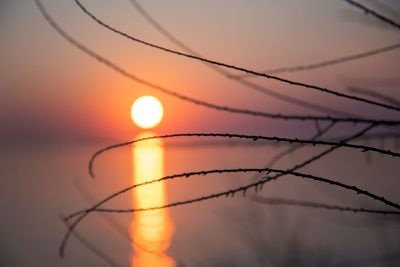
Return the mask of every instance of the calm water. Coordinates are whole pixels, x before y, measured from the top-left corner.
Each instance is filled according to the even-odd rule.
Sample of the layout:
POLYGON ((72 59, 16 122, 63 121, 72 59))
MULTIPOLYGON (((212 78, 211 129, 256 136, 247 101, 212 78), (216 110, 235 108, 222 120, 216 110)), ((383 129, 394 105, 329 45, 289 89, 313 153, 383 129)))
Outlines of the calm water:
MULTIPOLYGON (((331 263, 335 266, 352 266, 360 259, 379 260, 383 254, 392 254, 398 251, 400 243, 400 223, 395 217, 371 216, 330 211, 267 205, 253 202, 239 194, 233 198, 225 198, 184 206, 154 211, 122 214, 92 214, 76 229, 82 238, 95 245, 120 266, 230 266, 318 266, 331 263)), ((58 248, 66 229, 58 216, 84 208, 116 191, 132 184, 175 173, 204 169, 246 167, 263 167, 270 157, 285 147, 242 145, 165 146, 161 141, 144 143, 134 147, 119 148, 103 155, 95 162, 96 179, 90 179, 87 173, 87 162, 93 152, 107 144, 71 144, 40 146, 9 147, 1 151, 0 205, 2 213, 0 221, 0 266, 110 266, 72 237, 67 247, 66 256, 62 261, 58 256, 58 248)), ((368 165, 364 155, 354 151, 342 150, 303 170, 308 173, 330 177, 371 190, 399 202, 398 175, 400 169, 395 159, 372 154, 368 165)), ((200 176, 154 184, 126 193, 104 206, 111 208, 139 208, 157 206, 220 191, 250 182, 253 175, 220 175, 200 176)), ((327 186, 287 177, 266 185, 260 195, 283 197, 353 206, 380 207, 365 198, 327 186)), ((289 166, 316 152, 318 148, 305 148, 277 164, 281 167, 289 166)))

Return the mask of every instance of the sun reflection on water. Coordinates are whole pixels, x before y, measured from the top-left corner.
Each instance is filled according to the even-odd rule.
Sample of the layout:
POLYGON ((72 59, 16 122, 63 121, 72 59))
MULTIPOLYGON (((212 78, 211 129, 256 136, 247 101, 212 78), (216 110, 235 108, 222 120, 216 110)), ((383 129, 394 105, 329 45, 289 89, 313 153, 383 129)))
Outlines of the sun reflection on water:
MULTIPOLYGON (((174 229, 173 222, 169 214, 169 209, 160 209, 149 211, 139 212, 135 213, 130 226, 130 235, 133 242, 132 244, 134 252, 131 258, 131 265, 138 267, 150 267, 154 266, 165 267, 171 267, 175 266, 175 260, 166 253, 170 243, 174 229)), ((132 173, 132 184, 141 183, 162 177, 164 170, 164 153, 161 140, 149 140, 132 146, 132 162, 133 166, 132 173)), ((164 182, 157 182, 136 189, 132 191, 133 208, 145 208, 165 205, 167 202, 167 194, 164 182)), ((136 138, 141 138, 154 135, 149 133, 144 133, 136 138)))

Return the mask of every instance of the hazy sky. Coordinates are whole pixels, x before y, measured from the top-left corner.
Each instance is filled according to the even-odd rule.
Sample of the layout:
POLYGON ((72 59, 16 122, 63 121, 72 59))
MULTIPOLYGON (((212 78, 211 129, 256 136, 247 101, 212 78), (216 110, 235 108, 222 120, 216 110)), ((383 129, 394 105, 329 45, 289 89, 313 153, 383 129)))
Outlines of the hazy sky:
MULTIPOLYGON (((2 1, 0 8, 0 120, 3 130, 25 134, 44 132, 76 133, 115 137, 129 137, 137 131, 129 116, 130 106, 135 98, 144 94, 156 95, 164 102, 166 112, 165 119, 159 127, 157 132, 208 131, 217 130, 272 133, 278 129, 289 129, 300 124, 286 124, 269 120, 220 113, 177 100, 131 81, 93 60, 64 41, 42 18, 32 0, 2 1)), ((396 30, 383 26, 374 19, 338 0, 265 1, 261 0, 247 1, 242 0, 166 1, 147 0, 140 2, 159 22, 187 44, 208 58, 257 70, 316 62, 334 57, 385 46, 400 41, 400 36, 396 30)), ((311 114, 312 112, 257 93, 222 77, 199 62, 174 56, 131 42, 100 27, 89 18, 71 1, 57 0, 53 1, 43 0, 49 11, 66 30, 86 45, 140 77, 187 95, 215 103, 276 113, 298 113, 311 114)), ((308 72, 282 74, 283 77, 330 87, 345 92, 347 86, 354 85, 371 89, 378 89, 384 93, 399 97, 400 49, 371 58, 308 72)), ((83 1, 91 11, 110 24, 137 37, 175 49, 177 48, 157 32, 145 21, 128 1, 99 1, 83 1)), ((362 104, 357 104, 297 87, 293 87, 263 79, 255 78, 257 82, 282 93, 327 105, 371 115, 382 115, 387 111, 362 104)), ((400 7, 397 1, 381 1, 374 6, 387 14, 400 7)))
MULTIPOLYGON (((0 0, 0 156, 1 168, 0 190, 2 217, 0 221, 0 264, 5 261, 42 266, 94 266, 95 258, 77 243, 68 245, 68 260, 58 259, 57 249, 65 229, 57 215, 80 209, 86 205, 77 188, 80 181, 100 199, 132 183, 132 149, 120 149, 107 153, 95 164, 99 179, 88 179, 87 160, 100 145, 82 146, 57 145, 35 149, 25 145, 20 149, 3 149, 2 142, 13 144, 12 139, 41 144, 39 140, 48 141, 49 135, 60 141, 78 135, 131 139, 140 132, 130 119, 130 107, 135 98, 146 94, 155 95, 163 102, 166 114, 163 123, 152 132, 160 134, 190 132, 229 132, 302 137, 316 132, 314 123, 289 122, 222 113, 187 103, 133 82, 87 56, 68 43, 47 24, 32 0, 0 0)), ((210 0, 194 1, 172 0, 137 0, 166 28, 188 45, 208 58, 260 71, 275 68, 316 62, 386 46, 400 41, 399 31, 386 26, 340 0, 210 0)), ((252 91, 221 76, 200 62, 175 56, 134 43, 99 26, 84 14, 72 0, 42 0, 50 13, 64 29, 79 41, 137 76, 185 95, 221 105, 285 114, 319 114, 252 91)), ((267 241, 283 251, 275 256, 286 262, 294 249, 307 259, 310 255, 299 248, 339 262, 378 255, 398 248, 397 228, 377 227, 389 237, 382 239, 366 226, 365 217, 351 214, 308 211, 298 218, 302 211, 291 210, 287 218, 282 207, 273 208, 265 206, 261 211, 271 224, 266 225, 255 217, 249 233, 261 225, 267 241), (305 221, 314 222, 307 237, 305 221), (285 240, 293 236, 294 247, 287 246, 285 240), (390 247, 380 246, 384 239, 392 242, 390 247), (280 214, 283 221, 274 220, 280 214)), ((240 247, 251 250, 247 243, 235 244, 240 234, 228 225, 230 206, 236 218, 251 219, 253 215, 239 193, 237 199, 221 198, 215 207, 209 202, 170 210, 177 227, 171 252, 184 258, 194 255, 205 259, 213 253, 234 259, 244 257, 240 247)), ((280 75, 286 78, 328 87, 346 94, 348 85, 371 89, 400 98, 400 49, 382 55, 318 70, 280 75)), ((326 177, 338 177, 340 182, 357 185, 395 201, 398 197, 398 158, 347 150, 330 154, 304 171, 326 177)), ((211 169, 262 166, 285 147, 253 146, 165 147, 165 174, 211 169)), ((128 1, 80 0, 97 16, 118 29, 148 41, 174 49, 178 49, 149 25, 128 1)), ((376 207, 364 198, 312 183, 287 178, 287 183, 272 183, 263 190, 269 196, 290 197, 307 200, 319 199, 334 203, 359 207, 376 207)), ((364 116, 399 119, 397 113, 261 78, 251 78, 257 83, 277 92, 364 116)), ((171 202, 213 193, 249 182, 250 176, 228 175, 224 181, 220 175, 169 182, 168 197, 171 202)), ((92 223, 78 229, 117 259, 127 262, 132 245, 115 238, 113 231, 102 231, 98 218, 94 217, 92 223)), ((398 20, 399 0, 359 0, 398 20)), ((280 161, 277 166, 294 166, 320 148, 311 146, 280 161)), ((343 129, 354 131, 363 127, 346 124, 329 131, 336 136, 346 135, 343 129)), ((385 140, 370 145, 397 151, 392 140, 385 140)), ((128 195, 113 203, 120 208, 126 208, 128 195)), ((129 215, 123 218, 127 226, 131 219, 129 215)), ((391 225, 389 216, 381 223, 391 225)))

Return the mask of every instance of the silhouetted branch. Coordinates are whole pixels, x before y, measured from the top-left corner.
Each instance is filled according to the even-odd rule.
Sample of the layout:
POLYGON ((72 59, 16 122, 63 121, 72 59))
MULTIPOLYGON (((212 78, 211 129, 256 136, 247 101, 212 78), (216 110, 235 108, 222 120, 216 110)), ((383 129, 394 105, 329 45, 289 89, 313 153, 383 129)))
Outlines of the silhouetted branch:
MULTIPOLYGON (((341 146, 337 145, 326 150, 312 157, 288 170, 284 171, 280 170, 282 173, 272 177, 267 177, 264 179, 236 188, 229 190, 184 201, 172 203, 175 206, 184 205, 216 198, 223 196, 232 196, 236 193, 241 192, 245 195, 246 191, 253 187, 256 192, 260 190, 265 183, 277 179, 288 172, 301 168, 319 159, 337 149, 341 146)), ((61 243, 59 251, 60 257, 63 257, 65 253, 65 248, 71 233, 78 224, 82 220, 92 211, 115 197, 128 191, 140 185, 138 184, 132 186, 115 193, 96 204, 91 209, 75 212, 64 219, 69 220, 72 218, 78 216, 78 218, 71 224, 61 243)), ((359 137, 377 126, 376 124, 370 124, 359 132, 341 141, 340 144, 343 144, 351 140, 359 137)), ((176 175, 171 175, 155 180, 140 184, 142 185, 157 182, 161 179, 174 179, 176 175)), ((198 175, 204 175, 204 171, 197 172, 198 175)), ((243 169, 238 169, 234 172, 243 172, 243 169)), ((215 173, 219 173, 222 171, 216 169, 215 173)), ((184 173, 184 177, 188 177, 188 173, 184 173)), ((192 172, 191 172, 192 176, 197 175, 192 172)), ((208 171, 208 174, 213 173, 213 172, 208 171)), ((265 169, 272 170, 269 168, 263 168, 265 169)), ((157 209, 163 207, 155 207, 157 209)), ((253 167, 253 173, 255 170, 253 167)), ((350 187, 351 188, 357 188, 355 187, 350 187)))
MULTIPOLYGON (((100 214, 104 220, 111 228, 112 229, 122 237, 129 242, 130 245, 134 245, 137 248, 148 253, 152 254, 156 253, 155 252, 145 248, 142 246, 138 244, 132 239, 129 236, 127 231, 125 227, 112 217, 107 215, 110 215, 108 214, 104 213, 100 214)), ((85 186, 77 181, 75 181, 75 184, 79 192, 89 205, 94 205, 92 204, 96 202, 95 201, 93 197, 85 186)))
POLYGON ((258 84, 231 75, 227 75, 228 78, 235 81, 240 84, 248 88, 250 88, 261 93, 269 96, 283 101, 289 103, 305 108, 328 114, 335 114, 341 116, 354 116, 352 113, 341 111, 315 103, 285 95, 267 88, 258 84))
MULTIPOLYGON (((400 48, 400 43, 397 43, 367 51, 351 55, 332 59, 310 64, 301 65, 285 67, 272 69, 264 71, 264 73, 273 74, 288 73, 295 72, 308 71, 322 68, 335 65, 353 61, 366 58, 398 49, 400 48)), ((247 74, 242 74, 235 77, 246 78, 255 77, 247 74)))
MULTIPOLYGON (((139 187, 167 180, 181 178, 188 178, 194 176, 202 176, 212 174, 242 173, 257 172, 272 172, 286 175, 290 175, 301 178, 321 182, 355 192, 356 194, 363 195, 374 200, 385 204, 386 205, 400 210, 400 204, 394 202, 356 186, 349 185, 330 179, 313 175, 285 170, 266 168, 241 168, 239 169, 221 169, 204 171, 190 172, 172 175, 142 183, 133 185, 111 195, 90 208, 88 209, 77 212, 70 215, 65 218, 67 221, 77 216, 90 213, 94 211, 99 212, 129 213, 134 212, 138 212, 161 209, 179 206, 193 203, 223 196, 229 197, 239 192, 245 193, 247 190, 254 189, 258 185, 267 181, 266 179, 253 184, 243 186, 239 188, 218 193, 189 200, 179 201, 164 205, 146 208, 128 209, 117 209, 97 208, 112 199, 126 192, 139 187)), ((268 181, 272 181, 270 178, 268 181)))
MULTIPOLYGON (((287 149, 276 155, 269 161, 265 167, 271 167, 282 158, 294 152, 302 147, 302 145, 297 144, 297 145, 290 147, 287 149)), ((332 123, 328 125, 328 126, 321 130, 316 133, 311 139, 311 140, 315 140, 320 137, 331 129, 335 124, 336 123, 332 123)), ((263 178, 256 174, 252 179, 255 180, 262 178, 263 178)), ((250 200, 252 196, 257 195, 255 194, 251 195, 250 196, 250 200)), ((291 169, 294 170, 296 169, 291 169)))
POLYGON ((296 138, 294 139, 278 137, 274 137, 255 135, 232 134, 226 133, 184 133, 180 134, 174 134, 154 136, 142 138, 117 144, 112 145, 99 150, 94 153, 89 162, 88 168, 90 176, 94 178, 93 168, 93 164, 95 159, 101 154, 108 151, 116 148, 130 145, 148 140, 159 139, 165 139, 181 137, 196 137, 231 138, 246 139, 250 139, 254 141, 261 140, 267 140, 275 142, 285 142, 292 143, 313 145, 338 146, 351 148, 361 150, 364 152, 367 151, 371 151, 379 153, 396 157, 400 157, 400 153, 390 151, 368 146, 336 142, 317 140, 300 139, 296 138))
MULTIPOLYGON (((400 18, 400 11, 395 9, 394 7, 389 4, 385 1, 373 1, 375 2, 371 3, 376 8, 380 10, 388 15, 395 17, 400 18)), ((395 3, 394 0, 393 3, 395 3)))
POLYGON ((349 89, 348 90, 355 93, 360 94, 366 95, 378 99, 382 100, 393 105, 398 106, 400 107, 400 101, 391 96, 388 96, 384 94, 371 90, 363 88, 355 87, 356 86, 351 86, 347 88, 349 89))
MULTIPOLYGON (((397 139, 400 138, 400 133, 392 132, 380 132, 382 133, 376 132, 378 133, 374 133, 366 134, 356 139, 357 140, 364 140, 369 139, 367 140, 378 139, 384 139, 393 138, 397 139)), ((343 139, 343 137, 333 137, 332 140, 339 140, 343 139)))
POLYGON ((144 45, 150 47, 169 53, 176 55, 185 57, 204 62, 218 66, 262 77, 275 80, 284 83, 291 85, 298 86, 322 92, 355 101, 362 102, 392 110, 400 111, 400 108, 370 100, 355 96, 348 95, 331 89, 318 86, 295 81, 255 71, 241 67, 204 58, 163 47, 137 38, 119 30, 102 21, 93 14, 85 7, 82 4, 79 0, 73 0, 79 6, 82 11, 100 25, 111 31, 124 37, 130 40, 144 45))
POLYGON ((273 177, 253 183, 234 189, 211 195, 190 200, 181 201, 161 206, 147 208, 129 209, 99 209, 98 207, 106 203, 112 199, 135 188, 137 188, 159 182, 169 180, 180 178, 188 178, 194 176, 203 176, 211 174, 249 173, 254 172, 263 173, 261 172, 276 173, 287 175, 291 175, 297 177, 325 183, 352 191, 358 194, 363 195, 392 207, 400 210, 400 204, 388 200, 381 196, 376 195, 358 187, 345 184, 332 179, 312 175, 303 173, 286 170, 267 168, 237 168, 233 169, 220 169, 201 171, 188 172, 165 176, 161 178, 147 181, 142 183, 132 185, 121 190, 105 198, 94 205, 91 208, 73 213, 64 218, 68 221, 80 215, 86 215, 93 211, 129 212, 153 210, 182 205, 222 196, 232 196, 239 192, 245 192, 249 189, 254 189, 259 185, 268 181, 277 180, 273 177))
POLYGON ((147 81, 138 77, 117 65, 104 57, 101 56, 85 46, 76 40, 57 24, 47 11, 40 0, 34 0, 43 16, 50 25, 55 30, 69 43, 84 53, 117 72, 129 79, 153 89, 168 95, 191 103, 215 110, 225 112, 274 119, 285 120, 314 121, 316 120, 323 121, 348 122, 353 123, 372 123, 379 122, 380 124, 393 125, 400 124, 400 121, 392 121, 380 120, 380 121, 357 118, 339 118, 328 116, 310 116, 288 115, 276 114, 259 111, 243 109, 219 105, 180 94, 174 91, 147 81))
POLYGON ((384 215, 400 215, 400 211, 385 210, 377 209, 373 209, 357 208, 345 206, 333 205, 328 204, 309 201, 305 201, 289 199, 279 198, 264 197, 257 195, 252 195, 249 199, 256 202, 264 204, 273 205, 283 205, 299 207, 303 207, 320 209, 331 210, 359 213, 368 213, 384 215))
MULTIPOLYGON (((172 141, 166 140, 166 142, 161 145, 162 147, 175 148, 187 148, 216 147, 223 146, 230 147, 234 147, 269 146, 275 147, 278 146, 283 146, 298 147, 298 144, 288 143, 272 143, 268 141, 259 140, 258 142, 254 142, 251 140, 227 140, 205 141, 172 141)), ((366 139, 373 140, 400 139, 400 133, 392 132, 378 132, 374 133, 366 134, 354 140, 355 141, 362 141, 366 139)), ((336 141, 341 140, 345 138, 344 136, 336 136, 323 139, 325 140, 336 141)), ((310 140, 317 140, 312 138, 311 136, 310 140)))
MULTIPOLYGON (((127 235, 127 231, 124 226, 123 226, 111 216, 107 216, 107 214, 103 214, 103 218, 106 223, 118 234, 129 242, 129 244, 133 243, 133 240, 127 235)), ((90 193, 88 189, 81 183, 77 181, 75 181, 76 189, 77 187, 78 191, 88 204, 91 205, 96 202, 92 195, 90 193)))
MULTIPOLYGON (((344 139, 340 140, 340 144, 337 145, 329 148, 327 150, 323 151, 304 161, 296 165, 289 169, 287 170, 291 171, 295 171, 304 167, 318 160, 327 155, 340 148, 342 144, 358 138, 362 136, 369 131, 375 127, 377 126, 373 124, 371 124, 359 132, 349 137, 345 137, 344 139)), ((261 178, 261 181, 266 181, 266 182, 270 181, 275 180, 283 176, 283 174, 277 174, 273 176, 268 176, 261 178)), ((260 188, 256 187, 255 191, 256 193, 261 190, 264 184, 262 184, 258 187, 260 188)))
MULTIPOLYGON (((186 201, 184 204, 188 204, 220 197, 221 196, 232 196, 236 193, 241 192, 244 194, 249 188, 253 188, 256 192, 260 190, 265 183, 274 180, 278 179, 281 175, 280 174, 273 177, 268 177, 265 179, 243 186, 215 194, 204 196, 186 201)), ((76 216, 80 216, 72 223, 71 227, 65 236, 60 247, 60 256, 64 255, 65 246, 68 240, 70 234, 69 232, 73 230, 73 228, 91 211, 85 210, 73 213, 66 218, 68 220, 76 216)), ((335 150, 341 146, 336 146, 328 149, 316 155, 297 165, 289 170, 295 170, 305 166, 319 159, 335 150)), ((342 140, 342 143, 352 140, 361 136, 376 126, 377 125, 372 124, 352 136, 342 140)), ((100 203, 96 208, 114 197, 115 194, 121 194, 125 191, 121 191, 114 194, 105 200, 105 202, 100 203)), ((127 188, 128 192, 132 188, 127 188)), ((149 182, 155 182, 154 180, 149 182)), ((134 187, 138 185, 133 185, 134 187)))
MULTIPOLYGON (((122 267, 111 258, 107 253, 103 251, 95 245, 87 240, 76 231, 74 231, 73 234, 76 239, 85 247, 91 251, 93 253, 99 258, 109 265, 113 267, 122 267)), ((70 226, 68 222, 64 220, 60 217, 61 221, 62 221, 68 229, 70 226)))
MULTIPOLYGON (((204 64, 208 67, 226 78, 236 82, 248 88, 269 96, 280 100, 289 103, 320 112, 334 114, 342 116, 351 116, 351 114, 328 107, 296 98, 286 95, 280 93, 260 85, 247 81, 238 78, 238 76, 233 75, 227 71, 215 65, 209 64, 204 64)), ((199 57, 203 57, 202 55, 186 44, 179 39, 169 31, 163 26, 140 5, 138 1, 134 0, 130 0, 130 2, 144 19, 151 25, 161 34, 165 37, 171 42, 175 45, 180 48, 184 51, 188 53, 199 57)))
MULTIPOLYGON (((294 146, 290 147, 287 149, 276 155, 264 166, 269 168, 271 167, 278 161, 282 158, 289 154, 294 152, 302 147, 302 145, 297 144, 294 146)), ((331 129, 335 124, 336 123, 332 123, 330 124, 315 135, 310 139, 312 140, 316 140, 331 129)), ((257 180, 261 178, 263 178, 256 174, 252 178, 253 180, 257 180)), ((292 169, 290 170, 294 170, 296 169, 292 169)), ((257 189, 256 192, 254 193, 257 193, 257 189)), ((252 196, 251 194, 250 198, 252 196)))
MULTIPOLYGON (((59 252, 61 257, 64 255, 67 243, 71 234, 76 234, 74 230, 82 220, 92 212, 119 213, 144 211, 160 209, 185 205, 240 193, 244 195, 253 188, 256 193, 266 183, 287 175, 327 184, 362 195, 396 209, 396 211, 387 210, 358 208, 305 201, 277 198, 263 198, 251 196, 259 201, 273 205, 286 205, 360 213, 389 214, 400 215, 400 204, 387 199, 382 196, 366 190, 359 187, 328 178, 299 172, 297 170, 314 162, 334 151, 343 147, 361 150, 367 153, 371 151, 396 157, 400 156, 400 153, 364 145, 348 144, 350 140, 362 138, 366 132, 379 125, 395 126, 400 124, 399 120, 377 120, 351 117, 348 113, 314 103, 281 94, 257 84, 242 80, 241 78, 230 74, 225 68, 242 72, 246 74, 275 80, 287 84, 302 87, 352 100, 386 108, 392 110, 400 111, 399 102, 386 99, 381 94, 369 95, 382 100, 386 103, 343 93, 330 89, 311 84, 286 79, 237 66, 205 58, 186 45, 168 31, 134 0, 130 1, 144 17, 161 33, 187 53, 180 52, 145 41, 123 32, 102 21, 84 7, 79 0, 74 0, 81 10, 100 25, 135 42, 176 55, 200 61, 226 77, 252 89, 292 104, 328 113, 328 116, 312 116, 284 115, 218 105, 187 96, 140 78, 124 69, 80 43, 59 26, 47 12, 40 0, 34 0, 45 20, 69 43, 87 55, 133 81, 176 98, 198 105, 219 111, 274 119, 287 120, 310 121, 314 122, 318 133, 310 139, 287 138, 252 135, 209 133, 190 133, 163 135, 144 138, 113 145, 97 151, 89 161, 89 173, 93 177, 93 163, 96 157, 102 153, 114 148, 130 145, 142 141, 161 138, 166 139, 180 137, 210 137, 242 139, 258 141, 259 140, 298 144, 273 158, 269 165, 273 165, 279 159, 304 145, 323 145, 329 148, 288 169, 277 169, 269 167, 261 168, 241 168, 194 171, 161 177, 153 177, 154 180, 132 185, 112 194, 86 209, 71 214, 64 219, 68 229, 62 241, 59 252), (259 180, 242 186, 195 198, 169 203, 164 205, 144 208, 112 209, 101 207, 106 203, 118 196, 133 189, 162 181, 214 174, 236 174, 239 173, 261 173, 265 176, 259 180), (337 141, 316 140, 339 122, 361 123, 368 124, 365 128, 353 135, 337 141), (325 121, 330 123, 325 129, 321 128, 319 123, 325 121), (330 117, 335 113, 346 117, 330 117)), ((400 42, 393 45, 348 56, 312 64, 271 70, 277 72, 301 71, 315 69, 372 56, 392 50, 400 47, 400 42)), ((399 24, 354 1, 346 0, 345 1, 399 28, 399 24)), ((88 248, 104 257, 96 248, 91 249, 89 244, 88 248)), ((106 255, 104 261, 109 262, 106 255)))
MULTIPOLYGON (((288 149, 283 151, 280 153, 276 155, 268 162, 267 167, 271 167, 278 161, 282 158, 292 153, 301 148, 304 144, 297 145, 293 146, 288 148, 288 149)), ((336 123, 330 123, 328 126, 321 130, 321 128, 310 140, 310 141, 314 141, 316 140, 332 128, 335 124, 336 123)))
POLYGON ((367 14, 369 14, 380 20, 397 28, 400 29, 400 24, 399 24, 390 18, 387 17, 373 10, 358 2, 351 0, 344 0, 344 1, 353 6, 363 11, 367 14))

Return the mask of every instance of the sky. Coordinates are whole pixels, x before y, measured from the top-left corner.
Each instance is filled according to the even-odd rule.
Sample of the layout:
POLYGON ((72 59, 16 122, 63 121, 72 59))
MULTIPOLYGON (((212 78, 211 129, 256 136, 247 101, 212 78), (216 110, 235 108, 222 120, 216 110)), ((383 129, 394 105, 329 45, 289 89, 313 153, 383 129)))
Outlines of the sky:
MULTIPOLYGON (((22 0, 18 1, 2 1, 0 15, 0 122, 3 126, 0 134, 38 138, 44 135, 67 136, 74 135, 128 138, 139 130, 131 121, 129 112, 132 102, 141 95, 153 95, 161 99, 165 108, 165 118, 156 131, 162 133, 197 131, 221 131, 261 133, 265 134, 284 133, 289 134, 294 129, 299 133, 305 131, 303 125, 222 113, 181 101, 133 82, 93 60, 66 42, 50 27, 40 14, 33 1, 22 0)), ((260 71, 280 67, 310 63, 385 46, 400 41, 398 32, 340 1, 319 1, 315 0, 289 1, 242 1, 158 1, 141 1, 144 8, 166 28, 184 42, 207 58, 260 71)), ((138 76, 186 95, 218 104, 284 114, 314 114, 318 113, 280 101, 251 90, 223 77, 200 62, 171 55, 130 41, 102 28, 82 12, 73 1, 53 1, 43 0, 48 10, 61 26, 79 41, 138 76)), ((328 87, 345 93, 348 86, 357 86, 370 89, 378 89, 385 94, 400 97, 397 87, 400 81, 398 76, 400 50, 369 58, 313 71, 285 74, 281 77, 328 87)), ((83 1, 90 11, 118 29, 148 41, 179 50, 146 22, 128 1, 83 1)), ((281 93, 345 110, 351 110, 361 115, 393 117, 393 113, 364 104, 360 104, 261 78, 250 78, 255 82, 281 93)), ((389 12, 400 4, 388 0, 373 4, 383 12, 389 12)))
MULTIPOLYGON (((289 122, 224 113, 191 104, 164 94, 132 81, 87 56, 65 41, 44 19, 32 0, 1 0, 0 5, 0 169, 0 209, 4 213, 0 223, 0 265, 77 266, 101 266, 92 262, 100 261, 75 242, 68 246, 68 260, 58 259, 57 250, 65 230, 57 215, 80 209, 87 204, 79 190, 79 184, 86 186, 97 200, 132 183, 132 172, 139 164, 134 163, 134 150, 128 147, 107 152, 98 159, 95 171, 98 176, 95 180, 88 178, 87 165, 90 156, 104 144, 92 142, 87 145, 53 145, 52 141, 58 142, 78 138, 82 140, 106 140, 108 144, 137 137, 140 131, 130 119, 131 104, 141 95, 154 95, 162 101, 165 112, 164 121, 151 132, 157 134, 193 132, 224 132, 300 138, 316 134, 315 123, 289 122), (40 144, 33 149, 25 143, 40 144), (40 145, 44 142, 50 142, 50 147, 40 145), (9 149, 2 144, 12 144, 9 149)), ((161 24, 183 42, 207 58, 259 71, 317 62, 386 46, 400 41, 399 32, 339 0, 219 0, 185 1, 137 0, 161 24)), ((78 41, 137 76, 187 96, 217 104, 281 114, 322 114, 260 94, 220 75, 201 62, 179 57, 132 42, 101 27, 81 11, 73 1, 57 0, 42 0, 49 12, 64 29, 78 41)), ((283 207, 261 206, 258 212, 265 214, 269 224, 260 236, 283 252, 271 255, 286 262, 290 246, 285 243, 293 234, 300 233, 301 248, 314 253, 297 252, 307 259, 310 255, 325 256, 324 251, 333 252, 332 257, 340 262, 395 251, 398 247, 398 229, 390 219, 376 220, 381 240, 367 225, 369 217, 351 213, 291 209, 288 218, 283 207), (311 226, 308 237, 306 230, 309 221, 311 226)), ((225 223, 249 219, 248 233, 262 224, 246 205, 251 205, 240 194, 234 199, 228 198, 170 209, 176 226, 170 254, 178 255, 177 259, 195 256, 205 260, 208 255, 243 257, 243 248, 253 250, 246 242, 236 242, 238 230, 225 223), (231 210, 235 220, 228 216, 231 210)), ((365 59, 311 71, 279 74, 283 78, 319 85, 350 94, 348 87, 353 86, 373 90, 400 99, 400 49, 365 59)), ((357 185, 394 201, 398 198, 398 158, 346 149, 342 149, 307 167, 304 172, 335 178, 344 183, 357 185)), ((165 146, 165 175, 210 169, 262 166, 287 146, 262 146, 255 143, 251 146, 215 146, 206 146, 165 146)), ((128 1, 82 0, 86 7, 104 21, 124 32, 153 43, 179 50, 147 22, 128 1)), ((261 191, 267 196, 288 197, 361 207, 382 207, 358 195, 321 185, 288 179, 283 183, 272 183, 261 191)), ((362 116, 383 119, 398 119, 396 112, 260 78, 254 78, 248 80, 280 93, 362 116)), ((168 182, 168 198, 171 203, 246 184, 252 176, 232 175, 221 177, 217 175, 168 182)), ((132 245, 115 238, 115 233, 105 230, 96 216, 79 230, 91 241, 97 242, 117 259, 127 262, 132 245)), ((400 0, 364 0, 366 4, 387 15, 399 19, 400 0)), ((278 169, 293 166, 323 147, 308 146, 277 163, 278 169)), ((385 138, 380 140, 360 140, 361 144, 397 151, 396 138, 385 138)), ((346 124, 334 126, 328 134, 341 137, 364 126, 346 124)), ((126 207, 131 199, 127 195, 113 203, 116 207, 126 207)), ((132 218, 130 214, 120 219, 128 226, 132 218)), ((380 127, 382 131, 394 131, 398 128, 380 127)))

